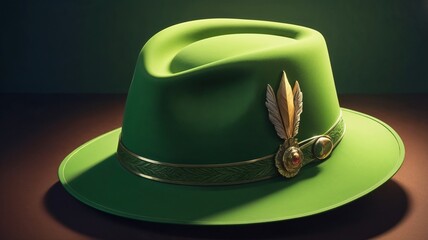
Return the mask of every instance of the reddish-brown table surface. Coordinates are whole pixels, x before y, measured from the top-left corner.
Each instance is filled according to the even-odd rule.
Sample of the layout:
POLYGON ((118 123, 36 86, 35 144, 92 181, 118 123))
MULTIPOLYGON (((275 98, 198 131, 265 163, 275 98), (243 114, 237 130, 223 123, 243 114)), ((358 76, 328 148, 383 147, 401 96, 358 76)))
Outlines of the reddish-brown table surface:
POLYGON ((405 161, 401 169, 393 178, 371 193, 351 203, 328 212, 304 218, 272 223, 241 226, 187 226, 144 222, 126 219, 98 211, 81 203, 68 194, 58 181, 57 170, 60 163, 71 151, 85 142, 107 131, 121 126, 122 116, 126 95, 68 95, 2 94, 1 99, 1 140, 0 181, 1 185, 0 202, 1 217, 0 224, 0 239, 197 239, 365 239, 369 238, 384 239, 428 239, 428 95, 350 95, 340 96, 341 106, 363 112, 379 118, 394 128, 399 134, 404 142, 406 149, 405 161))

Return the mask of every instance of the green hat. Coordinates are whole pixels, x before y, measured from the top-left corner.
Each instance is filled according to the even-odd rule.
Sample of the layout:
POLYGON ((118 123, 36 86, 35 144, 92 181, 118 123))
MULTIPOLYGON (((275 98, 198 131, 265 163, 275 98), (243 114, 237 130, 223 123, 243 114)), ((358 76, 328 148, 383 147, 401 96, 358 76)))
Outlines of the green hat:
POLYGON ((156 34, 145 45, 139 55, 126 103, 122 128, 113 130, 82 145, 65 158, 59 169, 60 181, 69 193, 86 204, 109 213, 134 219, 157 222, 203 225, 245 224, 276 221, 306 216, 332 209, 354 200, 370 192, 392 177, 402 164, 404 157, 404 145, 395 131, 380 120, 339 106, 327 49, 323 36, 315 30, 295 25, 262 21, 230 19, 210 19, 187 22, 170 27, 156 34))

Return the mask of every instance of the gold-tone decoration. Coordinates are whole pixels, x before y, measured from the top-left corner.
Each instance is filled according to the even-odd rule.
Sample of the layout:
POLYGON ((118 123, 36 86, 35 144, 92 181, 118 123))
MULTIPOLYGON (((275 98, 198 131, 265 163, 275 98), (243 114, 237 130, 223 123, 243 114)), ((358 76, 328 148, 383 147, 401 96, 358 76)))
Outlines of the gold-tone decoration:
POLYGON ((326 136, 322 136, 318 138, 313 145, 312 150, 313 156, 318 159, 321 160, 322 160, 328 157, 332 151, 333 149, 333 143, 330 137, 326 136))
POLYGON ((303 95, 300 89, 300 85, 299 85, 298 81, 296 81, 293 89, 294 101, 294 107, 295 111, 294 120, 294 136, 296 136, 298 134, 300 122, 300 116, 303 110, 303 95))
POLYGON ((277 101, 279 110, 282 117, 283 125, 286 133, 286 137, 289 139, 293 137, 294 127, 294 97, 293 92, 286 76, 285 72, 283 70, 283 73, 279 88, 277 91, 277 101))
POLYGON ((300 122, 300 116, 303 110, 303 95, 300 89, 300 84, 296 81, 292 90, 284 70, 276 96, 271 86, 268 83, 266 95, 266 106, 268 109, 270 120, 274 126, 278 136, 285 141, 280 147, 275 157, 275 164, 280 174, 287 178, 295 176, 303 165, 304 156, 299 146, 296 136, 298 133, 300 122))

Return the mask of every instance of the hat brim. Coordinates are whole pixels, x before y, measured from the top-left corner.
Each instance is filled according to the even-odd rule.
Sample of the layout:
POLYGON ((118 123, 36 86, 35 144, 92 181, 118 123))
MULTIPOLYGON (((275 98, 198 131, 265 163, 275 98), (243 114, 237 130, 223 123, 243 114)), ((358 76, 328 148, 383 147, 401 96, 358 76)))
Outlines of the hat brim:
POLYGON ((142 178, 132 174, 125 170, 117 160, 115 154, 121 129, 113 130, 82 145, 65 158, 59 168, 59 179, 68 192, 82 202, 99 210, 124 217, 146 221, 198 225, 227 225, 269 222, 290 219, 307 216, 330 210, 350 202, 374 190, 393 176, 400 167, 404 159, 404 145, 397 133, 386 124, 370 116, 350 110, 342 109, 346 128, 346 134, 330 158, 318 164, 304 167, 297 177, 291 179, 277 178, 254 183, 226 186, 190 186, 162 183, 142 178))

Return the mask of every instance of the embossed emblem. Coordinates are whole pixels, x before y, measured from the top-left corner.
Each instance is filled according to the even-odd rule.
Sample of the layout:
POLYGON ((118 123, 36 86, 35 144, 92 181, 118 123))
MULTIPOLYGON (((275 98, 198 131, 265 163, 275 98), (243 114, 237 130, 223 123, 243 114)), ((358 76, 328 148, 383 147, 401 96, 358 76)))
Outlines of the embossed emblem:
POLYGON ((286 178, 290 178, 296 176, 303 165, 304 156, 300 148, 296 137, 299 131, 300 117, 303 110, 303 96, 298 81, 296 81, 292 89, 285 72, 284 70, 278 90, 276 94, 272 88, 268 83, 266 94, 266 103, 265 103, 269 113, 269 118, 274 126, 278 136, 285 141, 280 145, 275 157, 275 164, 280 174, 286 178))

